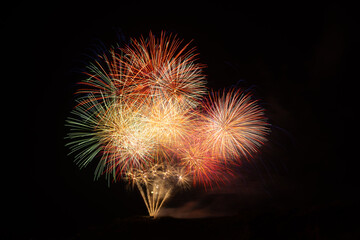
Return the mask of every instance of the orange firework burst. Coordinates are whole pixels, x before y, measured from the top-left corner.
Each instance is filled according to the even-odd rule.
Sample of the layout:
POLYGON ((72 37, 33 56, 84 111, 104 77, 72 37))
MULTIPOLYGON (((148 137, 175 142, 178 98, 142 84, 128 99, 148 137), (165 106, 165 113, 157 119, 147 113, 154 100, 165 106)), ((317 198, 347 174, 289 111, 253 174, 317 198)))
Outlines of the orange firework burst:
POLYGON ((181 48, 180 46, 182 42, 175 37, 170 36, 166 36, 163 32, 158 40, 151 32, 149 38, 145 40, 141 37, 140 41, 133 39, 131 45, 123 49, 124 55, 126 59, 125 66, 129 80, 128 84, 136 83, 136 86, 133 90, 133 96, 144 98, 159 96, 166 99, 175 100, 182 104, 191 107, 197 106, 203 95, 206 94, 205 77, 202 71, 204 65, 196 62, 194 48, 188 49, 189 43, 181 48))
POLYGON ((204 105, 204 111, 201 117, 201 130, 204 140, 204 144, 210 148, 214 156, 226 160, 252 156, 252 155, 266 140, 266 136, 269 130, 264 111, 260 106, 256 100, 253 100, 250 93, 245 93, 239 90, 231 90, 227 92, 223 91, 210 94, 204 105))

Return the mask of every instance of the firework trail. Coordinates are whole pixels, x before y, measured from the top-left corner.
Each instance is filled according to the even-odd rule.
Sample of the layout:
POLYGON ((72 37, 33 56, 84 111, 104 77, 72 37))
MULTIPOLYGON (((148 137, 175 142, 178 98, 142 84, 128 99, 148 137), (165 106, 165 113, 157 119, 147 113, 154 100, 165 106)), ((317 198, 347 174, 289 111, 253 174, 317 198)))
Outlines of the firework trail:
POLYGON ((227 177, 233 174, 228 162, 251 157, 265 141, 269 130, 263 110, 257 102, 248 94, 235 90, 210 94, 208 98, 203 99, 206 93, 205 78, 203 71, 204 65, 197 62, 195 48, 189 49, 189 43, 182 47, 182 41, 171 35, 167 36, 163 33, 157 39, 151 32, 148 38, 133 39, 130 45, 123 48, 112 48, 87 67, 87 78, 80 83, 81 87, 78 91, 77 103, 66 123, 70 128, 68 145, 80 168, 87 166, 93 160, 99 160, 95 173, 95 180, 103 175, 109 180, 124 180, 139 190, 150 216, 156 217, 164 203, 173 193, 176 188, 189 188, 191 182, 195 185, 209 186, 226 182, 227 177))
POLYGON ((139 190, 147 208, 150 216, 155 217, 157 216, 164 202, 169 198, 175 187, 185 188, 189 187, 189 179, 187 174, 183 172, 180 168, 163 163, 161 164, 154 164, 150 166, 144 170, 137 169, 133 171, 128 171, 124 178, 130 182, 133 186, 136 185, 139 190))

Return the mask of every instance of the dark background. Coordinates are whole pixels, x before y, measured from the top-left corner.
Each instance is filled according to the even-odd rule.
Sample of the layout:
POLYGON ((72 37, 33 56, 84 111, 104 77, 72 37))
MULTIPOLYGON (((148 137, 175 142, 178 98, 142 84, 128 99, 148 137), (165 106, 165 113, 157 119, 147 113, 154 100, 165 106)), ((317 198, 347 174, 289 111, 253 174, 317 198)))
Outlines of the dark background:
POLYGON ((124 43, 131 37, 147 36, 150 30, 157 35, 162 29, 174 33, 187 42, 193 39, 192 46, 196 46, 199 53, 200 62, 207 64, 208 87, 218 89, 235 85, 252 91, 261 101, 273 126, 269 141, 253 164, 237 170, 241 179, 231 184, 231 188, 217 189, 207 192, 197 189, 180 194, 169 202, 169 209, 183 209, 195 202, 196 208, 214 215, 244 214, 245 209, 260 214, 270 209, 281 214, 301 213, 315 211, 329 212, 336 219, 349 219, 357 209, 357 129, 355 115, 357 111, 357 79, 354 48, 357 42, 355 38, 356 29, 351 7, 336 3, 316 4, 250 3, 241 1, 235 4, 222 1, 215 3, 174 2, 163 3, 128 1, 120 1, 109 3, 67 3, 50 1, 44 5, 25 1, 11 4, 2 10, 2 45, 4 62, 2 69, 2 100, 3 136, 6 143, 2 154, 6 203, 3 207, 10 236, 28 239, 47 236, 74 236, 81 230, 93 225, 103 224, 114 219, 146 214, 146 209, 137 191, 128 191, 125 185, 121 183, 107 187, 105 180, 93 181, 93 165, 80 171, 73 162, 73 156, 67 156, 68 150, 64 147, 67 130, 64 124, 74 104, 76 83, 82 79, 82 72, 93 56, 93 49, 99 49, 100 43, 106 46, 112 45, 120 38, 124 43))

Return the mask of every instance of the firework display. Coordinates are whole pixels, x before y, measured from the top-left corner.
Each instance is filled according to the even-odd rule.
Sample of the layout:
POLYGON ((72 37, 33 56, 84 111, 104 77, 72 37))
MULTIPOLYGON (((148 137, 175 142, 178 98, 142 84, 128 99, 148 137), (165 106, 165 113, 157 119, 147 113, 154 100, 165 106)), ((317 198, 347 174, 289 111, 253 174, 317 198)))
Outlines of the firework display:
POLYGON ((114 47, 88 66, 86 74, 87 78, 80 83, 77 102, 66 124, 70 128, 68 145, 80 168, 84 167, 94 160, 99 161, 94 175, 96 179, 103 175, 109 180, 115 181, 122 180, 137 188, 140 192, 150 216, 156 217, 164 203, 177 188, 188 188, 192 185, 208 186, 225 183, 227 178, 233 175, 232 166, 245 160, 249 161, 265 141, 269 131, 269 126, 263 109, 251 94, 235 89, 207 93, 206 80, 203 70, 205 66, 197 62, 197 55, 194 48, 189 48, 189 43, 184 45, 176 36, 162 34, 157 38, 151 32, 148 38, 132 39, 131 44, 122 48, 114 47))

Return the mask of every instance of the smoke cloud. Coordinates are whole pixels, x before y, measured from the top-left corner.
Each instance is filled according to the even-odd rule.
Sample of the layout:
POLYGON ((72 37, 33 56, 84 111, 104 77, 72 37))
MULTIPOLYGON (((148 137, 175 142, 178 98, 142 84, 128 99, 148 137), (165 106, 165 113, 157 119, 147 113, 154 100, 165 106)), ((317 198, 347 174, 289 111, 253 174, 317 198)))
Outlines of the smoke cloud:
POLYGON ((237 183, 236 185, 228 186, 221 188, 214 189, 210 191, 202 193, 193 199, 174 207, 163 207, 158 215, 161 217, 186 218, 200 218, 219 217, 240 215, 245 211, 252 208, 260 202, 265 201, 269 196, 264 190, 260 183, 255 181, 250 183, 249 182, 241 184, 237 183))

